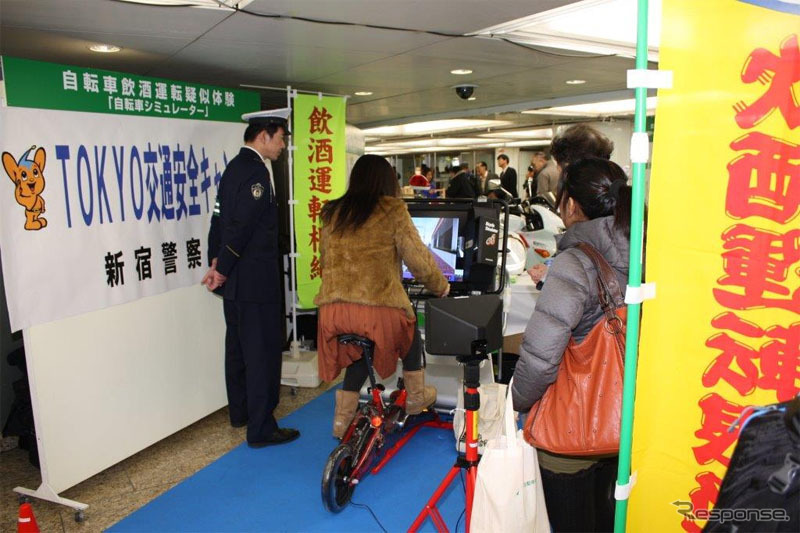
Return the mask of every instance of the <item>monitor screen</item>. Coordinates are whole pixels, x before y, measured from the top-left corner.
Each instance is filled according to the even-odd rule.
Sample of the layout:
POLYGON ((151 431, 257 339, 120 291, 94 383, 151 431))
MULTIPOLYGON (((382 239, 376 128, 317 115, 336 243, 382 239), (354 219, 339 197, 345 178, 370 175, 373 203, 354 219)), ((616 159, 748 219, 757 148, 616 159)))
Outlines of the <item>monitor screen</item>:
MULTIPOLYGON (((412 221, 418 232, 423 242, 433 254, 434 258, 445 277, 451 282, 458 282, 463 281, 464 272, 462 263, 463 253, 462 249, 463 237, 460 233, 460 222, 458 213, 448 214, 432 213, 427 216, 420 216, 412 215, 412 221)), ((413 275, 403 263, 403 279, 408 280, 413 279, 413 275)))
MULTIPOLYGON (((491 203, 479 205, 470 200, 451 199, 427 201, 423 200, 407 200, 407 205, 412 221, 424 244, 433 255, 441 271, 450 284, 450 295, 490 291, 496 286, 503 285, 497 282, 497 259, 499 242, 494 242, 493 247, 486 244, 488 235, 483 234, 492 231, 496 234, 499 226, 498 211, 500 204, 491 203)), ((403 265, 403 283, 410 287, 418 286, 419 282, 413 278, 413 274, 403 265)))

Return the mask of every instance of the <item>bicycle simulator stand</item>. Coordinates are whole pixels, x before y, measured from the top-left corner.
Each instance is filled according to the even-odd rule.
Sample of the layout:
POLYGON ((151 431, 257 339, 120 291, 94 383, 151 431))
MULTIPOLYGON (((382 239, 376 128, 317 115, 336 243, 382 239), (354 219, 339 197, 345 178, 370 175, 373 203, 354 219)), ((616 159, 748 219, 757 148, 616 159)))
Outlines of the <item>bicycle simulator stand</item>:
POLYGON ((478 412, 480 405, 480 398, 478 390, 480 383, 480 362, 488 358, 486 346, 486 341, 473 341, 472 346, 472 354, 465 356, 457 356, 457 360, 464 365, 464 381, 465 391, 464 400, 466 433, 465 452, 463 456, 459 454, 454 465, 440 484, 410 527, 409 532, 416 532, 424 522, 426 518, 430 517, 438 532, 449 532, 440 513, 436 507, 437 502, 447 490, 450 484, 462 471, 466 469, 465 496, 466 504, 465 517, 466 533, 470 532, 470 520, 479 459, 477 438, 478 412))

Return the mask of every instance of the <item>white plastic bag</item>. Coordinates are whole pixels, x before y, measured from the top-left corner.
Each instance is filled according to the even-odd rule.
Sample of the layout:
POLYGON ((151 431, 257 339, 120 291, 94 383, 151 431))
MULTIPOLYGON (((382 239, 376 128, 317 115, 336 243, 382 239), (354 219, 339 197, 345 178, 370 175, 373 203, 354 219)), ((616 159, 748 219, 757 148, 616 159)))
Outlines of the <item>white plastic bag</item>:
POLYGON ((525 441, 521 430, 517 430, 511 400, 506 399, 501 434, 487 441, 485 450, 479 462, 470 525, 472 533, 495 533, 518 532, 549 533, 550 529, 542 485, 536 450, 525 441))
MULTIPOLYGON (((507 385, 499 383, 489 383, 478 387, 480 398, 480 405, 478 415, 478 451, 481 455, 488 440, 502 434, 503 417, 506 401, 507 385)), ((453 428, 456 440, 456 449, 461 453, 465 453, 466 428, 465 423, 464 400, 464 390, 462 385, 457 398, 457 403, 453 423, 453 428)))

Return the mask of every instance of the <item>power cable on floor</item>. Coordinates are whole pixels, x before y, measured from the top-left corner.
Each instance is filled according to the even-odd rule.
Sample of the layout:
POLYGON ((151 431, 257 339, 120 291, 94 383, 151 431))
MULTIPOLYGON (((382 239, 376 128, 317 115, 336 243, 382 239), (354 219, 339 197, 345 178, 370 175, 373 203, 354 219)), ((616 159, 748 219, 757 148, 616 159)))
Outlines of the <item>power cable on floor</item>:
POLYGON ((369 506, 365 504, 361 504, 356 502, 351 499, 350 504, 356 507, 363 508, 369 511, 373 518, 384 533, 388 533, 387 529, 384 527, 373 511, 369 506))

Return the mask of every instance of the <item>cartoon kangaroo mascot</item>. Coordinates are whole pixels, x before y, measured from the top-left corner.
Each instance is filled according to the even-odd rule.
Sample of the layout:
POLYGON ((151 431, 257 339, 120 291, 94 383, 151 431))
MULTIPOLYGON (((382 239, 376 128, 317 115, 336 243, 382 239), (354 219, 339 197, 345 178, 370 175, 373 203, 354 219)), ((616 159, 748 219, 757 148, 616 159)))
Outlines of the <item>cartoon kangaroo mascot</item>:
POLYGON ((41 194, 45 186, 45 179, 43 174, 46 158, 45 150, 40 146, 37 150, 35 144, 22 155, 19 161, 15 161, 13 156, 7 152, 2 153, 2 162, 5 170, 15 186, 15 198, 18 203, 25 208, 26 221, 24 226, 26 230, 39 230, 47 226, 47 220, 39 215, 45 212, 45 202, 41 194))

